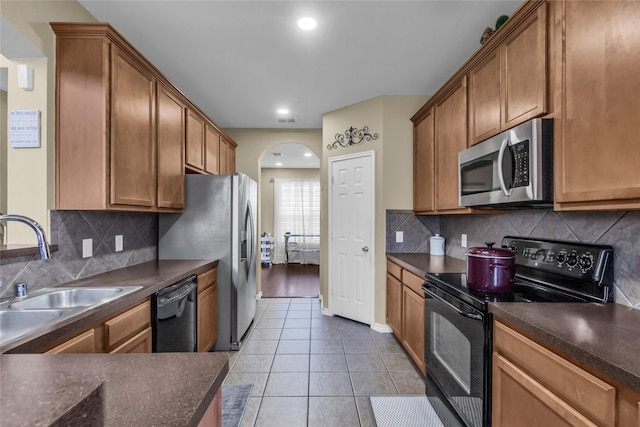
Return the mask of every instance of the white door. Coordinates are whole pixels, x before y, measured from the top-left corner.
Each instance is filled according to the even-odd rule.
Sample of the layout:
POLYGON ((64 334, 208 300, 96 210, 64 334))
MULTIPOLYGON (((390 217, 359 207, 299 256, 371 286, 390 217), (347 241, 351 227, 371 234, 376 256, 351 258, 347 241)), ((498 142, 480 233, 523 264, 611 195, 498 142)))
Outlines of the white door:
POLYGON ((330 166, 329 226, 329 277, 330 311, 334 314, 368 324, 372 323, 373 313, 374 274, 373 270, 374 238, 373 228, 374 220, 374 151, 338 157, 329 159, 330 166))

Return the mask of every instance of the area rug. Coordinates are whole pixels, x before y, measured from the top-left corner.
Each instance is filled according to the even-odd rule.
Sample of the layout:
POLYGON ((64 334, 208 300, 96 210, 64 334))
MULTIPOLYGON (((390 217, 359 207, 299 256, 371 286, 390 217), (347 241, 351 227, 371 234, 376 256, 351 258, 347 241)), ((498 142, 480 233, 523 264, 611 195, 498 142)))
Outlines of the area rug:
POLYGON ((222 389, 222 427, 237 427, 239 426, 249 397, 253 388, 253 384, 239 385, 227 384, 223 384, 222 389))
POLYGON ((429 401, 426 395, 410 395, 408 396, 370 396, 371 405, 377 427, 445 427, 439 418, 429 401))

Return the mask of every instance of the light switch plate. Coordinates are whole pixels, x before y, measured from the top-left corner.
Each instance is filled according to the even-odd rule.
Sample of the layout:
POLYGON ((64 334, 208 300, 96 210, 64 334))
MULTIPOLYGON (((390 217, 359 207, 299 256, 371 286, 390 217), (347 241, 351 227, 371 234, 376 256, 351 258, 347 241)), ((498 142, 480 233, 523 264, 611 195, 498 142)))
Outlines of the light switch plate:
POLYGON ((121 235, 116 235, 115 238, 115 252, 118 252, 123 251, 123 236, 121 235))
POLYGON ((396 243, 402 243, 403 241, 403 231, 396 231, 396 243))
POLYGON ((461 234, 461 247, 466 248, 467 246, 467 234, 461 234))
POLYGON ((92 239, 83 239, 82 242, 82 257, 85 258, 92 257, 93 253, 92 254, 93 248, 92 239))

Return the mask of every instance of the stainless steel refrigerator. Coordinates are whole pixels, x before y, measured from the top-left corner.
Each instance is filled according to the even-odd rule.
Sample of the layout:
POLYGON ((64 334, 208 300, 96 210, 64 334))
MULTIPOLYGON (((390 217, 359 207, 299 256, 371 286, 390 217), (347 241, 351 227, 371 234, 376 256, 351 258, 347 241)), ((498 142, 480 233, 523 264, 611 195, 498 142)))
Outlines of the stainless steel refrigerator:
POLYGON ((256 273, 257 233, 256 217, 257 207, 257 183, 245 175, 237 173, 232 175, 186 175, 185 210, 180 214, 159 214, 158 259, 218 259, 217 286, 218 337, 214 349, 219 351, 228 350, 238 350, 243 336, 254 318, 256 309, 256 273))

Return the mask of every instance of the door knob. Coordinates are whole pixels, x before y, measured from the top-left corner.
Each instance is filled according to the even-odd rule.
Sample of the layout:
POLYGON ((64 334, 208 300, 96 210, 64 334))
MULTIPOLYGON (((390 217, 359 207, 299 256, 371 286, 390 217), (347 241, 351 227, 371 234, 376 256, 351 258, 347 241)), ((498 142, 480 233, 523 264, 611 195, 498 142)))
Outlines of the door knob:
POLYGON ((363 253, 364 252, 368 252, 369 250, 368 246, 366 246, 362 248, 363 253))

